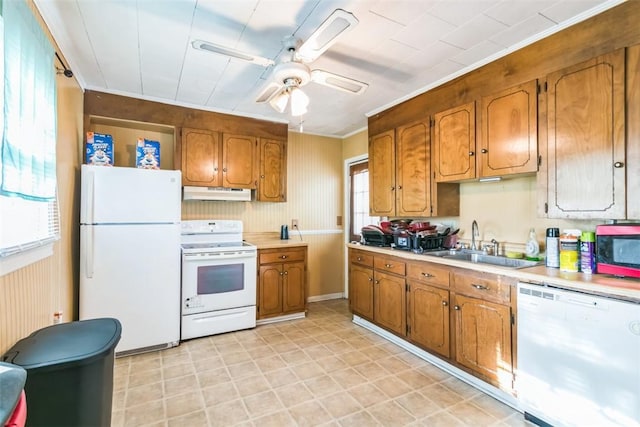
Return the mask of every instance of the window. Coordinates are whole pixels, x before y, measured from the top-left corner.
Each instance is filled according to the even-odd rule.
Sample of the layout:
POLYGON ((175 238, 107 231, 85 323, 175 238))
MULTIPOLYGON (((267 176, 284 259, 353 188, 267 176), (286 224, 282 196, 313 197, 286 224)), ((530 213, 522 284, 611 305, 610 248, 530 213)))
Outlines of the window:
MULTIPOLYGON (((2 125, 0 129, 0 261, 19 253, 40 247, 58 238, 58 218, 56 194, 56 93, 55 70, 53 62, 54 52, 50 42, 25 1, 2 1, 0 23, 3 28, 0 32, 0 73, 2 80, 0 87, 0 97, 2 125)), ((6 273, 5 268, 0 268, 1 273, 6 273)))
POLYGON ((368 161, 350 165, 350 203, 351 207, 350 220, 350 241, 360 241, 360 235, 362 227, 372 224, 377 224, 379 221, 379 217, 369 217, 369 184, 368 161))

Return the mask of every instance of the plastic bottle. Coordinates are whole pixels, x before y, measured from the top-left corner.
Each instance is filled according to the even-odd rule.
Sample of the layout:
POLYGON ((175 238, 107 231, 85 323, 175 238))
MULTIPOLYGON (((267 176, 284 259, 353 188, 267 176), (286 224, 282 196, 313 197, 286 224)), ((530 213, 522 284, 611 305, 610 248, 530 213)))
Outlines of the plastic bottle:
POLYGON ((559 240, 560 248, 560 253, 559 257, 560 261, 560 270, 566 272, 578 272, 580 263, 579 251, 580 247, 579 244, 579 238, 581 234, 581 230, 563 230, 563 234, 561 235, 559 240))
POLYGON ((537 259, 539 254, 539 244, 537 240, 535 229, 531 228, 529 232, 529 237, 526 243, 525 254, 527 258, 533 259, 537 259))
POLYGON ((559 251, 559 237, 560 233, 558 228, 547 228, 546 233, 546 267, 556 268, 560 268, 559 251))
POLYGON ((586 274, 590 274, 595 273, 596 268, 595 259, 595 232, 583 231, 581 235, 580 250, 580 268, 582 272, 586 274))

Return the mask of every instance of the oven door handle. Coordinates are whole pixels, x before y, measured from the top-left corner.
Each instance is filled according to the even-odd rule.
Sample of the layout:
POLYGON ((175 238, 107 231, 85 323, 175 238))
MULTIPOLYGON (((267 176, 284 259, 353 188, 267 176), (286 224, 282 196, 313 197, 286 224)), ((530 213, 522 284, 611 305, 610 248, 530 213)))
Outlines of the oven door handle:
POLYGON ((240 259, 250 259, 256 257, 256 252, 243 252, 239 253, 206 253, 208 254, 191 253, 183 254, 185 261, 192 261, 215 260, 240 259))

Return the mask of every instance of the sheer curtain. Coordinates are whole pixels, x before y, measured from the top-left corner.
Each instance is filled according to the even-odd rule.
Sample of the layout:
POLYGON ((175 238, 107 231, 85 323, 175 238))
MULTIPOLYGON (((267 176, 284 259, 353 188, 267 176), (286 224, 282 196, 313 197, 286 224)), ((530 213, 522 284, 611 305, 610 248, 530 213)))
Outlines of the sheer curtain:
MULTIPOLYGON (((54 51, 49 40, 25 2, 21 0, 0 0, 2 12, 0 23, 5 28, 0 33, 0 74, 3 78, 0 88, 1 121, 0 132, 0 261, 5 257, 50 243, 59 237, 59 230, 56 195, 56 91, 55 70, 53 61, 54 51)), ((0 274, 5 269, 0 262, 0 274)))
POLYGON ((53 61, 54 50, 43 31, 24 1, 6 1, 2 4, 5 30, 4 49, 4 127, 1 144, 0 159, 1 174, 0 179, 0 194, 7 196, 17 196, 28 200, 45 201, 54 200, 56 191, 56 88, 53 61))

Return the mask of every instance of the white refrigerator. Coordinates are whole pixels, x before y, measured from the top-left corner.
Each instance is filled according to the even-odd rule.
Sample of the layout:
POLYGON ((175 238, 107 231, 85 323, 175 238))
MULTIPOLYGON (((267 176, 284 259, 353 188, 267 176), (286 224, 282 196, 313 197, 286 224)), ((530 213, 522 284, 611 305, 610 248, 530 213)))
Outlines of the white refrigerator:
POLYGON ((119 355, 169 347, 178 345, 180 333, 180 264, 181 172, 177 171, 81 165, 79 320, 106 317, 116 318, 122 323, 122 336, 115 350, 119 355))

